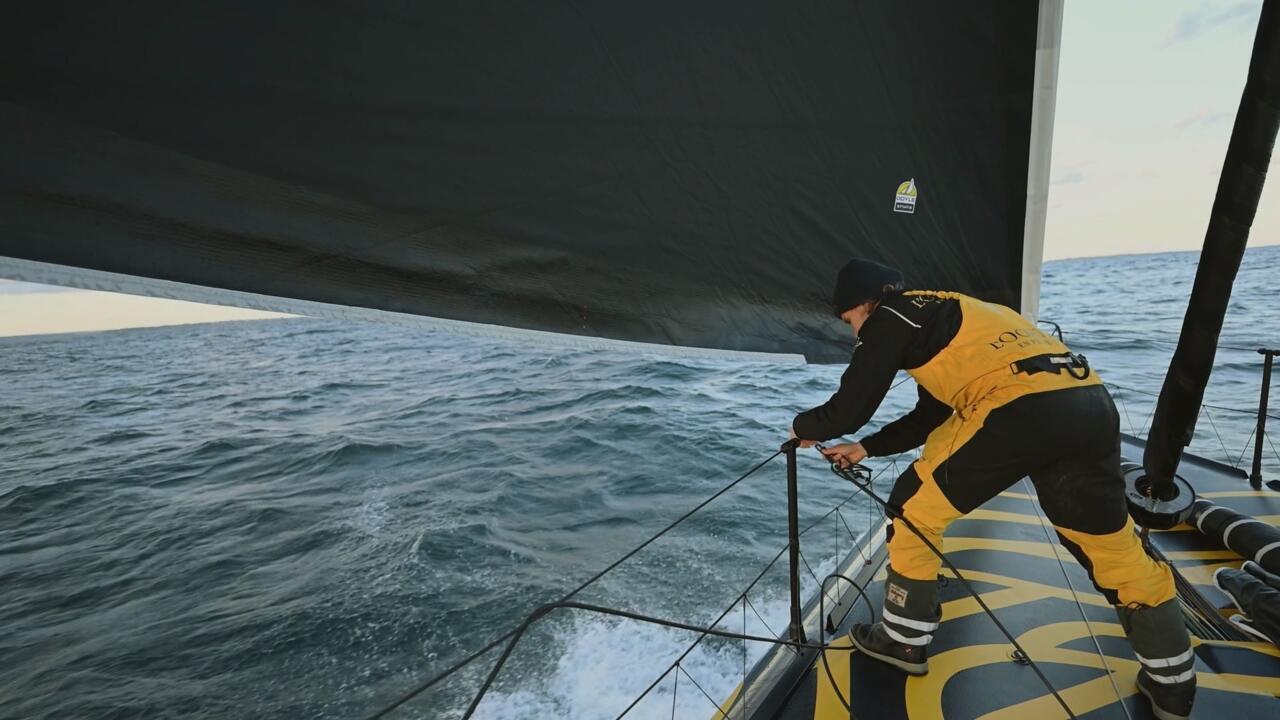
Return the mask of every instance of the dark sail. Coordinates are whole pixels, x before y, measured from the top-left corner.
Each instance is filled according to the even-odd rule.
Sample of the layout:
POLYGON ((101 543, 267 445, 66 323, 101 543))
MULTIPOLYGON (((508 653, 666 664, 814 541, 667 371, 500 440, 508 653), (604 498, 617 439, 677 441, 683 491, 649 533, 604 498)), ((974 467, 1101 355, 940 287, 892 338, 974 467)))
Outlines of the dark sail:
POLYGON ((822 362, 848 360, 849 338, 829 316, 826 297, 838 265, 857 254, 901 267, 917 287, 957 289, 1018 307, 1022 283, 1037 30, 1037 3, 879 2, 416 3, 311 1, 202 3, 147 0, 122 4, 51 1, 14 6, 0 29, 0 256, 273 296, 571 334, 719 349, 797 353, 822 362))

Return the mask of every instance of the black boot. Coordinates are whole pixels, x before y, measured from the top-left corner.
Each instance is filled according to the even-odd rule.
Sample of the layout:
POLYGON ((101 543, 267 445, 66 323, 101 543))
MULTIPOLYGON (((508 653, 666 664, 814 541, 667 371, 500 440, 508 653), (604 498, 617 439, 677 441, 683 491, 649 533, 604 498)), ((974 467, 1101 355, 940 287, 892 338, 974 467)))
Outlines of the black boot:
POLYGON ((923 675, 928 672, 927 657, 927 645, 910 645, 896 641, 885 632, 883 622, 873 624, 856 624, 851 627, 850 638, 855 648, 868 656, 896 667, 911 675, 923 675))
POLYGON ((1216 586, 1228 595, 1240 613, 1248 619, 1248 624, 1236 623, 1243 631, 1273 643, 1280 644, 1280 578, 1250 561, 1245 561, 1242 571, 1226 567, 1220 568, 1213 574, 1216 586))
POLYGON ((1188 683, 1169 685, 1158 682, 1144 669, 1139 671, 1137 679, 1137 688, 1151 703, 1153 714, 1160 720, 1189 720, 1196 687, 1194 678, 1188 683))
POLYGON ((927 647, 932 638, 932 633, 939 626, 940 610, 937 600, 937 583, 933 580, 924 581, 907 578, 889 568, 885 586, 886 590, 882 623, 854 625, 850 632, 851 643, 862 653, 914 675, 927 674, 927 647))
POLYGON ((1243 564, 1241 569, 1255 577, 1271 588, 1280 591, 1280 577, 1268 571, 1256 562, 1252 560, 1247 560, 1243 564))
POLYGON ((1174 598, 1157 606, 1117 607, 1117 612, 1142 667, 1138 674, 1137 689, 1151 702, 1153 714, 1160 720, 1186 720, 1190 716, 1196 688, 1194 665, 1195 659, 1178 600, 1174 598))

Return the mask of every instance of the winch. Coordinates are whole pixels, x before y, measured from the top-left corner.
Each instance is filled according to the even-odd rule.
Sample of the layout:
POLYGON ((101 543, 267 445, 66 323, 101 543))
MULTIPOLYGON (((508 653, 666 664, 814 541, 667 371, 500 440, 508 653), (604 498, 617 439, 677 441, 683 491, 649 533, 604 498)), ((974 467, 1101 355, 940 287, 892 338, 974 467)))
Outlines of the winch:
POLYGON ((1121 467, 1126 484, 1125 495, 1129 513, 1137 524, 1148 529, 1167 530, 1187 521, 1191 515, 1196 498, 1194 488, 1182 477, 1175 474, 1168 483, 1156 486, 1148 479, 1144 467, 1135 463, 1122 463, 1121 467))

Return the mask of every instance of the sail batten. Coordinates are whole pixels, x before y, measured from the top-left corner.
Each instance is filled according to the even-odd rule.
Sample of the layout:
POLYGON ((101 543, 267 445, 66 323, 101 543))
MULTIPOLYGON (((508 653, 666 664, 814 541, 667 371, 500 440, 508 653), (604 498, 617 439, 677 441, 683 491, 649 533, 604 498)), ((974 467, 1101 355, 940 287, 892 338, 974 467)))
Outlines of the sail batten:
POLYGON ((1063 9, 1063 0, 1040 0, 1037 34, 1035 84, 1031 120, 1030 151, 1028 164, 1027 199, 1024 233, 1021 296, 1021 313, 1033 322, 1038 318, 1041 270, 1043 263, 1043 246, 1047 217, 1052 151, 1052 142, 1055 114, 1063 9))

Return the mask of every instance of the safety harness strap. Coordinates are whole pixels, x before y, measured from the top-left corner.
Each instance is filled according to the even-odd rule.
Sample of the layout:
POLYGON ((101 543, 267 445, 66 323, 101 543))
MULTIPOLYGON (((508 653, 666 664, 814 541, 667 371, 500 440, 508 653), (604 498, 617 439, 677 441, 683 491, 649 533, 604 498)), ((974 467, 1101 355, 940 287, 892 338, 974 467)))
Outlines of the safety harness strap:
POLYGON ((1091 370, 1086 357, 1075 353, 1068 352, 1045 354, 1019 360, 1010 364, 1010 368, 1015 374, 1022 373, 1033 375, 1043 372, 1059 374, 1065 371, 1073 377, 1083 380, 1089 377, 1091 370))

